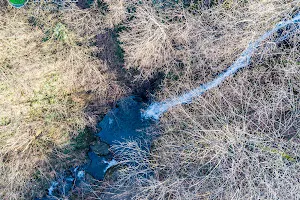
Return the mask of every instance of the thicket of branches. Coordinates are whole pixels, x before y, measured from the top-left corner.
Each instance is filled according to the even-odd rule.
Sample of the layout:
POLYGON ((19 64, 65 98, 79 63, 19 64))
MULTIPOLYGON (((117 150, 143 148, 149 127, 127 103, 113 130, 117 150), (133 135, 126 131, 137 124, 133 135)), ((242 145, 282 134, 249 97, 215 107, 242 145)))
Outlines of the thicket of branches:
MULTIPOLYGON (((299 199, 299 125, 299 93, 300 89, 299 80, 299 29, 291 34, 290 39, 277 44, 274 37, 264 42, 255 54, 250 66, 229 79, 223 84, 198 98, 192 104, 175 107, 161 118, 161 136, 156 140, 150 152, 140 149, 137 143, 131 142, 114 146, 116 150, 129 147, 134 150, 129 154, 126 150, 122 161, 129 164, 121 171, 121 175, 117 183, 113 185, 118 192, 114 197, 120 199, 127 197, 135 199, 299 199), (133 160, 137 161, 135 166, 130 164, 133 160)), ((140 78, 147 78, 162 70, 166 75, 161 91, 156 97, 160 100, 176 96, 212 79, 233 62, 247 45, 285 18, 289 19, 298 12, 299 5, 298 1, 248 1, 245 5, 231 0, 229 4, 223 4, 196 12, 192 12, 183 6, 163 7, 156 7, 150 4, 136 5, 135 17, 128 22, 129 30, 121 34, 127 67, 136 67, 142 72, 140 78)))
MULTIPOLYGON (((120 96, 122 89, 115 84, 113 75, 108 72, 104 62, 94 57, 95 46, 91 45, 96 34, 102 33, 118 24, 121 30, 118 34, 120 44, 124 52, 125 67, 137 69, 140 73, 135 79, 146 80, 160 72, 164 74, 160 90, 155 96, 156 101, 174 97, 213 79, 217 74, 231 65, 248 44, 273 27, 281 20, 289 19, 299 11, 300 2, 295 0, 209 1, 180 1, 172 3, 166 1, 104 0, 108 8, 104 10, 96 2, 88 9, 75 8, 65 12, 36 10, 33 5, 17 11, 7 7, 6 1, 0 0, 0 60, 0 118, 0 197, 12 199, 30 198, 42 191, 36 184, 36 177, 50 181, 55 175, 53 160, 49 161, 49 155, 54 156, 56 163, 75 156, 58 151, 66 147, 71 136, 87 125, 95 125, 97 113, 105 111, 95 109, 90 113, 85 111, 90 101, 107 102, 120 96)), ((299 30, 295 30, 289 39, 280 43, 274 42, 275 37, 264 41, 254 56, 250 66, 229 79, 225 83, 196 99, 192 104, 179 106, 169 111, 160 120, 160 137, 154 141, 151 150, 141 149, 136 141, 128 141, 112 148, 124 166, 120 167, 117 178, 109 186, 109 194, 100 194, 106 190, 93 191, 99 198, 132 199, 296 199, 300 198, 299 169, 299 113, 299 67, 299 30), (128 147, 133 151, 122 151, 128 147)))

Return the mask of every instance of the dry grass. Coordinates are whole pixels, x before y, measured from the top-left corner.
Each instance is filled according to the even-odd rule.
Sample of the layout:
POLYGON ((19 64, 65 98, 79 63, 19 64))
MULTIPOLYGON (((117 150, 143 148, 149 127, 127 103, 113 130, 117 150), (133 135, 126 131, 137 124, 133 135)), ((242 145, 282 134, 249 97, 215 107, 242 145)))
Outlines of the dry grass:
MULTIPOLYGON (((79 130, 95 124, 97 115, 104 112, 104 108, 98 106, 115 100, 123 94, 123 90, 115 85, 114 78, 107 70, 106 64, 94 56, 96 49, 88 44, 94 43, 94 35, 103 33, 105 28, 110 28, 123 21, 127 29, 119 34, 125 54, 125 64, 127 68, 136 68, 141 72, 137 79, 148 79, 160 71, 165 73, 165 79, 157 98, 161 100, 178 95, 209 80, 233 62, 246 46, 283 18, 290 18, 299 6, 299 2, 291 0, 282 1, 274 0, 244 2, 231 0, 223 1, 211 8, 198 7, 194 3, 189 9, 180 4, 171 7, 153 6, 150 1, 120 0, 106 0, 110 10, 103 16, 95 4, 89 9, 83 10, 74 9, 67 12, 47 12, 29 7, 25 10, 0 10, 0 167, 0 199, 29 199, 43 192, 37 183, 50 181, 55 175, 55 170, 69 164, 76 164, 82 162, 84 155, 63 152, 64 149, 71 150, 69 143, 73 136, 77 135, 79 130), (99 102, 91 108, 89 104, 99 102)), ((299 65, 299 31, 287 44, 279 46, 270 40, 265 42, 255 56, 250 68, 246 69, 227 81, 221 86, 196 99, 193 104, 177 107, 168 112, 161 120, 161 136, 154 142, 151 152, 140 148, 137 142, 122 143, 114 148, 121 162, 130 164, 121 169, 117 178, 110 189, 117 200, 127 197, 131 199, 296 199, 300 197, 299 172, 299 65), (123 151, 126 147, 133 151, 123 151)), ((0 5, 5 6, 4 1, 0 1, 0 5)))
POLYGON ((135 16, 132 18, 128 17, 129 20, 125 23, 128 29, 120 35, 120 40, 125 53, 126 68, 136 68, 140 70, 140 78, 149 78, 158 71, 162 71, 166 73, 179 73, 181 64, 185 66, 185 71, 191 68, 197 68, 203 74, 201 78, 207 77, 209 79, 212 74, 222 70, 234 61, 237 56, 248 44, 267 30, 271 28, 284 17, 288 17, 290 13, 294 11, 298 1, 275 1, 253 1, 246 3, 242 3, 239 1, 228 1, 210 9, 195 10, 193 7, 187 8, 180 4, 177 4, 171 7, 154 6, 147 1, 140 5, 134 1, 125 1, 128 7, 135 7, 134 11, 127 12, 127 16, 135 16))
POLYGON ((57 169, 69 165, 83 163, 85 156, 84 152, 74 152, 69 142, 81 131, 86 127, 94 127, 99 116, 105 112, 107 103, 119 98, 123 93, 122 89, 115 84, 113 75, 108 72, 105 64, 94 55, 98 51, 97 47, 88 45, 94 40, 95 34, 103 31, 105 27, 111 27, 112 19, 105 21, 104 16, 94 7, 83 11, 78 9, 67 12, 51 12, 39 10, 34 6, 23 9, 1 8, 0 25, 0 165, 0 199, 29 199, 43 193, 45 185, 38 185, 42 182, 48 184, 54 177, 57 169), (65 153, 66 149, 70 153, 65 153))
POLYGON ((300 54, 292 55, 299 49, 295 49, 287 55, 273 61, 263 59, 267 65, 254 64, 252 70, 243 72, 219 88, 198 99, 193 105, 175 109, 167 116, 163 118, 164 135, 157 141, 153 152, 155 160, 155 171, 161 185, 157 188, 162 199, 170 196, 175 199, 197 199, 201 196, 205 199, 295 199, 299 196, 299 148, 299 84, 299 63, 295 63, 300 54), (179 192, 175 192, 176 187, 179 192))
MULTIPOLYGON (((115 199, 282 199, 298 199, 300 195, 299 172, 300 168, 299 159, 300 140, 299 133, 300 124, 299 117, 300 68, 299 57, 299 29, 286 44, 277 45, 270 40, 265 42, 255 56, 250 68, 244 69, 217 88, 196 99, 192 104, 180 106, 171 110, 160 120, 161 136, 155 140, 150 153, 142 149, 134 142, 123 143, 114 147, 119 154, 120 161, 129 165, 121 170, 118 181, 113 184, 117 192, 113 195, 115 199), (133 151, 122 151, 127 148, 133 151)), ((136 18, 128 22, 131 29, 121 35, 126 56, 127 66, 138 67, 142 72, 142 78, 146 78, 160 70, 168 73, 161 91, 157 96, 161 100, 176 96, 209 80, 232 63, 249 42, 255 39, 283 18, 294 12, 299 5, 296 1, 252 1, 244 5, 232 3, 230 7, 222 5, 211 9, 201 11, 201 13, 192 15, 183 9, 169 10, 172 14, 181 12, 183 21, 161 22, 161 12, 157 14, 154 8, 145 3, 136 9, 136 18)), ((173 16, 166 12, 168 16, 173 16)))
MULTIPOLYGON (((253 68, 240 73, 223 85, 199 98, 192 104, 173 109, 161 119, 161 136, 155 141, 151 151, 149 160, 147 151, 143 150, 136 144, 130 142, 114 147, 120 154, 120 160, 130 166, 121 171, 121 175, 118 181, 114 186, 120 190, 114 197, 120 199, 127 197, 134 199, 298 199, 300 186, 299 181, 299 155, 300 143, 299 130, 300 126, 299 95, 300 88, 299 83, 299 47, 287 51, 279 50, 274 54, 260 60, 261 64, 253 64, 253 68), (133 152, 126 151, 122 155, 122 151, 127 148, 132 148, 133 152), (151 178, 146 178, 148 174, 152 174, 151 178), (135 165, 131 165, 134 160, 135 165), (279 58, 273 59, 279 55, 279 58)), ((186 87, 196 87, 195 83, 189 82, 186 87)), ((166 88, 164 93, 173 93, 171 88, 166 88)), ((163 92, 161 97, 166 97, 163 92)))

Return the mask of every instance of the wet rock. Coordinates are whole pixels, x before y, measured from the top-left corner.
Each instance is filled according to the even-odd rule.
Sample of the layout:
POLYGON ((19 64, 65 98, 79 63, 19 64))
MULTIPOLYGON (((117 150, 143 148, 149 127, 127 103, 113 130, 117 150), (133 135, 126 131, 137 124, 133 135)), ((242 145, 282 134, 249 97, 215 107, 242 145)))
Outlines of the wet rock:
POLYGON ((44 197, 40 198, 34 198, 34 200, 57 200, 57 198, 55 197, 44 197))
POLYGON ((107 180, 111 182, 116 182, 118 180, 120 176, 121 170, 125 169, 125 167, 121 165, 117 165, 119 166, 114 167, 107 171, 106 176, 106 180, 107 180))
POLYGON ((91 161, 90 162, 86 167, 85 171, 96 179, 99 180, 103 180, 105 176, 106 171, 112 166, 116 165, 118 163, 113 159, 111 159, 111 160, 104 156, 99 156, 95 153, 93 152, 89 152, 88 155, 91 161))
POLYGON ((105 156, 109 154, 110 153, 109 149, 109 145, 106 143, 99 141, 95 144, 90 146, 91 151, 98 155, 99 156, 105 156))
POLYGON ((84 9, 91 8, 89 7, 93 4, 94 0, 78 0, 78 2, 76 4, 79 8, 84 9))

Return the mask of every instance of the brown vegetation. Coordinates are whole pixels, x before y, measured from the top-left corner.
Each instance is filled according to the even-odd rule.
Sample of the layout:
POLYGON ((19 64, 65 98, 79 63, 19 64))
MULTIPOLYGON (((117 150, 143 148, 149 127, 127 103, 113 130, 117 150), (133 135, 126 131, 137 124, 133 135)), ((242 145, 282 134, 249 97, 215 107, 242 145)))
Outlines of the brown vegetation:
MULTIPOLYGON (((138 147, 138 143, 130 142, 114 146, 115 150, 121 153, 122 162, 131 164, 134 159, 137 165, 130 164, 122 170, 119 180, 113 185, 116 189, 115 199, 129 198, 136 199, 296 199, 300 196, 299 171, 299 104, 299 30, 293 34, 290 40, 282 44, 275 44, 271 38, 263 43, 254 57, 250 67, 239 72, 217 88, 210 91, 195 100, 192 104, 180 106, 171 110, 160 119, 161 136, 154 141, 149 160, 146 151, 138 147), (123 148, 132 148, 133 152, 126 151, 122 157, 123 148)), ((285 17, 290 18, 299 9, 299 3, 295 1, 251 1, 244 5, 232 2, 229 7, 224 4, 210 9, 191 14, 187 9, 173 7, 157 13, 162 8, 154 8, 146 4, 137 8, 136 18, 128 22, 131 28, 121 36, 126 56, 127 66, 137 66, 142 72, 143 78, 150 76, 158 70, 164 71, 167 75, 161 91, 156 97, 161 100, 176 96, 214 78, 216 74, 223 70, 234 61, 249 42, 253 41, 285 17), (166 16, 170 19, 177 18, 172 21, 165 22, 166 16)))
MULTIPOLYGON (((0 199, 27 199, 38 195, 55 175, 57 169, 80 163, 84 160, 84 150, 75 151, 71 144, 74 137, 86 127, 94 127, 98 116, 105 113, 108 104, 114 101, 124 94, 124 89, 117 85, 115 76, 107 69, 116 56, 110 55, 102 60, 95 56, 99 50, 94 44, 96 36, 102 37, 104 53, 116 53, 106 49, 105 44, 106 28, 112 29, 116 23, 125 27, 118 35, 124 52, 125 68, 138 71, 137 80, 150 79, 161 71, 164 75, 164 80, 155 96, 157 100, 174 97, 212 79, 231 64, 248 45, 283 19, 288 19, 299 10, 300 2, 292 0, 238 1, 234 0, 214 1, 194 1, 188 6, 181 2, 168 5, 154 4, 150 1, 122 0, 107 0, 108 10, 102 10, 94 4, 88 9, 74 8, 68 11, 37 11, 33 4, 24 10, 0 9, 0 199)), ((175 107, 160 119, 160 137, 154 141, 151 151, 139 148, 137 141, 129 141, 113 147, 123 165, 109 186, 110 196, 118 199, 296 199, 300 196, 299 171, 299 130, 300 126, 299 115, 299 69, 299 30, 294 33, 288 42, 275 44, 272 38, 264 42, 256 53, 250 66, 229 79, 225 83, 200 97, 191 104, 175 107), (128 147, 133 151, 122 151, 128 147)), ((7 4, 0 0, 0 6, 6 8, 7 4)), ((96 198, 103 198, 95 190, 96 198)))
POLYGON ((1 7, 0 26, 0 139, 0 199, 29 199, 43 192, 54 177, 57 170, 62 170, 66 167, 84 162, 86 148, 76 152, 71 143, 74 138, 88 127, 93 128, 101 114, 105 113, 111 102, 123 95, 124 91, 115 83, 114 76, 107 71, 106 64, 95 56, 98 50, 97 46, 90 45, 95 38, 95 34, 103 31, 105 27, 112 27, 112 18, 108 23, 96 8, 85 10, 74 9, 66 12, 39 10, 33 5, 24 9, 19 10, 8 7, 1 7))

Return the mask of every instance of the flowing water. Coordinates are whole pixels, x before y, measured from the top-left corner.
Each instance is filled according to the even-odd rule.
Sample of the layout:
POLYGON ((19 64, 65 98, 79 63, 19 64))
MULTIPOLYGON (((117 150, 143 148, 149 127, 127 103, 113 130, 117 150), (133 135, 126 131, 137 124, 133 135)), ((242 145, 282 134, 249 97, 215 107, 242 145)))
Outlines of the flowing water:
POLYGON ((149 107, 143 114, 143 118, 152 118, 158 120, 160 116, 171 108, 178 105, 191 103, 193 99, 200 96, 204 93, 213 88, 218 86, 228 77, 236 73, 238 70, 248 66, 250 63, 253 55, 259 47, 263 41, 276 34, 280 34, 276 41, 274 42, 279 42, 288 39, 291 34, 294 30, 298 28, 300 21, 300 13, 290 20, 284 21, 277 24, 276 27, 262 35, 258 40, 254 42, 249 44, 248 48, 242 52, 242 53, 233 64, 222 73, 215 79, 210 82, 204 84, 180 96, 168 99, 162 102, 156 102, 152 103, 149 107), (285 28, 290 29, 287 34, 281 34, 279 33, 285 28), (294 27, 288 27, 293 24, 297 25, 294 27))
POLYGON ((288 39, 292 32, 296 30, 299 26, 300 20, 300 13, 290 20, 283 21, 277 24, 277 26, 260 37, 257 41, 250 43, 248 47, 229 68, 222 73, 215 79, 196 88, 180 96, 166 100, 162 102, 154 102, 149 106, 139 99, 134 97, 127 97, 119 101, 116 107, 109 112, 99 124, 101 130, 97 135, 101 139, 95 144, 90 146, 90 150, 88 154, 90 161, 84 165, 70 169, 69 173, 63 174, 54 181, 52 183, 48 190, 48 196, 41 199, 57 199, 53 197, 67 196, 71 190, 85 180, 85 174, 87 173, 99 180, 103 180, 108 169, 118 164, 118 161, 109 149, 111 145, 113 145, 130 140, 141 141, 142 148, 150 148, 151 141, 153 140, 153 136, 146 134, 144 130, 151 126, 156 122, 151 119, 159 120, 160 116, 171 108, 178 105, 191 103, 194 98, 198 97, 209 90, 220 85, 226 78, 234 74, 239 70, 249 65, 252 57, 263 41, 267 40, 272 36, 277 36, 276 42, 280 42, 288 39), (283 29, 289 30, 284 33, 283 29), (293 24, 296 26, 289 26, 293 24))

